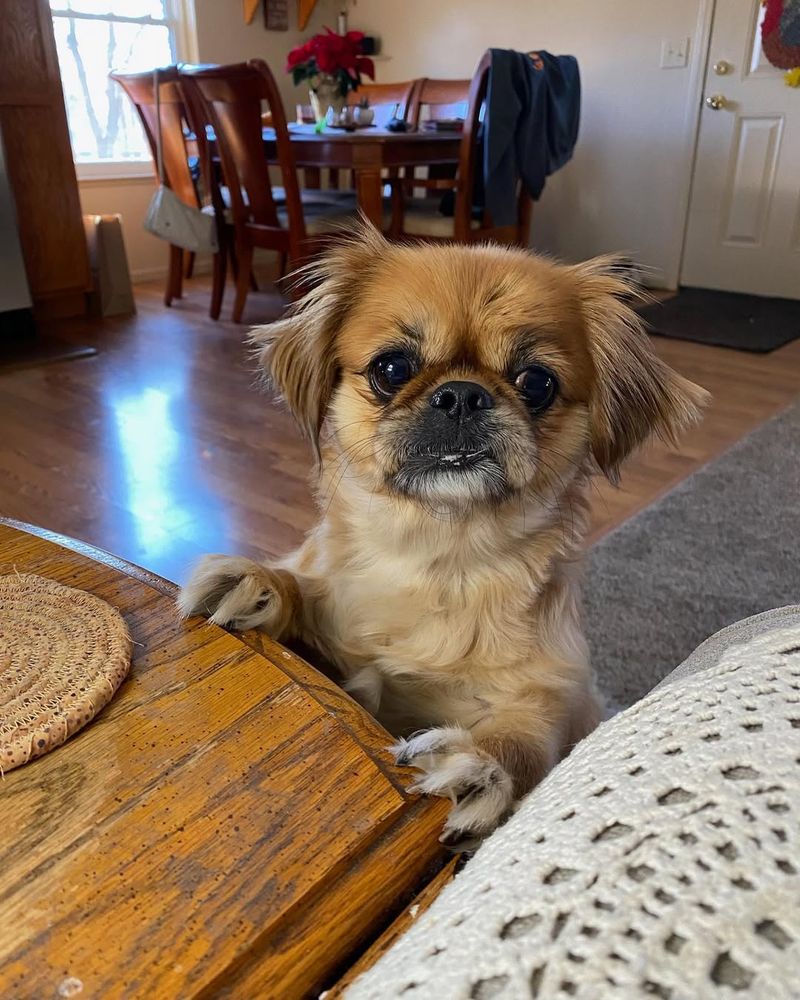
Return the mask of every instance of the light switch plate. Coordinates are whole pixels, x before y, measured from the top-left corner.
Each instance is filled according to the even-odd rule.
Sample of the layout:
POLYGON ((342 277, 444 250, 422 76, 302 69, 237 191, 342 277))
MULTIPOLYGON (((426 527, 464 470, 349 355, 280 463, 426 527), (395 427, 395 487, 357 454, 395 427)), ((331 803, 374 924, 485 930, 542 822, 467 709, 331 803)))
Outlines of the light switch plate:
POLYGON ((675 40, 668 40, 666 39, 662 41, 660 67, 665 69, 670 68, 685 68, 688 63, 688 56, 690 40, 688 37, 675 40))

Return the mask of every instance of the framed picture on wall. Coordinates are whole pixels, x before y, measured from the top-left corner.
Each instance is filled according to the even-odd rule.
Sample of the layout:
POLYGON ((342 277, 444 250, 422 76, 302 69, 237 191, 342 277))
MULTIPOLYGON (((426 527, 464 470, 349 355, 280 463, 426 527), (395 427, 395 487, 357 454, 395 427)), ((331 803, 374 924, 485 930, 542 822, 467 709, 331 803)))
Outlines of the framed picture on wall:
POLYGON ((267 30, 283 31, 287 31, 289 26, 289 21, 288 8, 289 0, 264 0, 264 8, 265 26, 267 30))

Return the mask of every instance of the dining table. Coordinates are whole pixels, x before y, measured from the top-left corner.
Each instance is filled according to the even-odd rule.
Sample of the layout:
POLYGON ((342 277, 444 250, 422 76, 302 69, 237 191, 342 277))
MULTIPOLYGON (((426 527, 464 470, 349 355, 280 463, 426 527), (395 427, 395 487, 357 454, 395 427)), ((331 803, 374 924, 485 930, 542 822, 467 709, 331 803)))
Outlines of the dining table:
MULTIPOLYGON (((377 125, 351 130, 327 126, 320 130, 313 124, 290 123, 288 127, 296 165, 300 168, 327 168, 352 170, 359 209, 378 227, 382 225, 383 209, 382 195, 386 171, 392 168, 408 168, 444 165, 454 166, 458 164, 462 133, 455 131, 440 131, 423 129, 395 132, 377 125)), ((277 155, 274 129, 266 125, 262 131, 268 159, 275 160, 277 155)))

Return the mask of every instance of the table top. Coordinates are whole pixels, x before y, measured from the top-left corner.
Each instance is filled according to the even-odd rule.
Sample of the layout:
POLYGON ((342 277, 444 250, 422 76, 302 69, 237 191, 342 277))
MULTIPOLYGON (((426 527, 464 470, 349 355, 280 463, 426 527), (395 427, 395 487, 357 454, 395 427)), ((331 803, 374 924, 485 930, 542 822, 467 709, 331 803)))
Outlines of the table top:
MULTIPOLYGON (((317 132, 313 125, 291 124, 290 129, 294 158, 298 166, 341 167, 354 169, 357 175, 365 170, 374 172, 377 221, 380 217, 380 178, 376 171, 382 167, 416 166, 458 163, 462 134, 453 132, 415 131, 397 134, 381 127, 370 127, 353 131, 330 128, 317 132)), ((265 147, 269 156, 274 157, 275 132, 269 127, 264 127, 263 134, 265 147)))
POLYGON ((174 613, 174 585, 84 544, 0 518, 0 574, 29 571, 94 593, 122 611, 135 644, 131 672, 114 699, 91 724, 55 751, 4 776, 0 788, 0 996, 24 999, 73 994, 96 997, 228 995, 291 998, 326 988, 357 951, 372 940, 444 857, 437 840, 447 809, 446 802, 407 795, 410 772, 395 767, 385 749, 389 735, 330 680, 260 633, 231 634, 198 619, 181 624, 174 613))
MULTIPOLYGON (((313 124, 289 123, 288 127, 290 135, 293 140, 324 142, 334 141, 341 142, 398 143, 406 142, 417 143, 433 143, 441 145, 459 145, 461 140, 461 133, 457 131, 414 130, 403 132, 394 132, 380 126, 371 126, 351 130, 327 127, 318 132, 313 124)), ((273 129, 268 126, 263 129, 264 139, 274 140, 275 134, 273 129)))

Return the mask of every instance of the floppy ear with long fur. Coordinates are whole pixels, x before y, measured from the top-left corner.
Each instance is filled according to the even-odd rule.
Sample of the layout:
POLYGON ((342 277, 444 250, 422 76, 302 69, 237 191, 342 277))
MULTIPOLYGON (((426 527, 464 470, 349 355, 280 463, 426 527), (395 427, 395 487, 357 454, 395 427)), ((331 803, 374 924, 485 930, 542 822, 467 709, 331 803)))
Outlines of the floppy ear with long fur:
POLYGON ((373 270, 388 245, 378 230, 363 220, 353 229, 342 233, 330 251, 300 271, 299 279, 312 288, 291 307, 286 317, 272 324, 255 328, 249 336, 255 352, 271 383, 287 404, 301 430, 319 455, 319 439, 328 406, 339 375, 336 341, 338 331, 358 292, 358 288, 373 270))
POLYGON ((626 275, 620 258, 609 256, 594 259, 571 269, 578 280, 589 349, 595 369, 593 391, 590 399, 591 449, 598 466, 612 482, 617 480, 620 463, 631 451, 652 435, 674 444, 681 431, 698 421, 710 398, 706 391, 678 374, 656 356, 651 346, 641 319, 627 303, 638 298, 637 289, 626 275))

